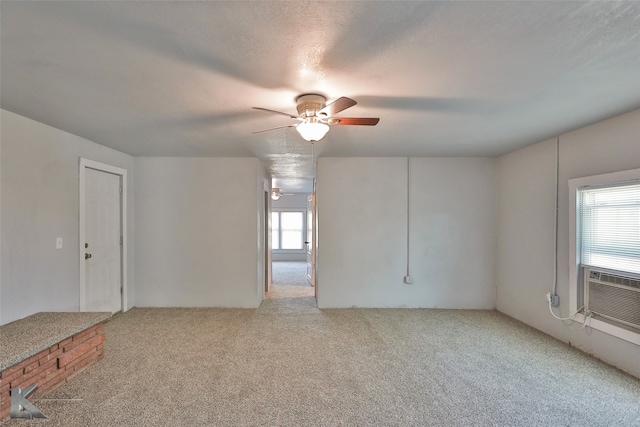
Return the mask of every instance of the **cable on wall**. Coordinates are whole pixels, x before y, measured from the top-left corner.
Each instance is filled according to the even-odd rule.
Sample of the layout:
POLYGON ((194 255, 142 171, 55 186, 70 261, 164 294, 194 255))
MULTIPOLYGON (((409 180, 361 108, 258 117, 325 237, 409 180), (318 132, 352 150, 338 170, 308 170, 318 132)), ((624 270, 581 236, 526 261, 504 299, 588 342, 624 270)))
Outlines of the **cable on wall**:
MULTIPOLYGON (((567 317, 560 317, 553 313, 552 306, 558 306, 559 302, 557 294, 558 274, 558 246, 559 238, 558 234, 559 226, 558 222, 559 216, 559 135, 556 138, 555 163, 555 212, 554 227, 555 231, 554 242, 554 277, 552 290, 551 294, 547 293, 547 299, 549 311, 554 318, 564 321, 567 320, 573 320, 574 317, 584 309, 584 306, 580 307, 576 312, 567 317)), ((583 326, 585 326, 586 320, 583 326)))
POLYGON ((546 294, 549 311, 553 317, 559 320, 572 320, 576 315, 582 311, 584 307, 580 307, 576 312, 567 317, 560 317, 553 313, 552 306, 559 306, 559 300, 557 295, 558 275, 558 246, 559 238, 558 234, 559 226, 559 164, 559 135, 556 139, 555 162, 555 208, 554 229, 555 233, 554 238, 554 276, 552 292, 546 294))
POLYGON ((410 157, 407 157, 407 210, 406 248, 406 252, 407 256, 406 261, 406 275, 404 278, 404 283, 409 284, 413 284, 413 279, 410 273, 410 225, 411 203, 411 189, 410 185, 411 169, 411 164, 410 157))
MULTIPOLYGON (((566 320, 573 320, 574 317, 583 310, 584 306, 580 307, 576 312, 567 317, 560 317, 554 314, 552 309, 551 302, 551 301, 548 302, 549 310, 550 312, 553 317, 559 320, 565 321, 566 320)), ((585 323, 586 325, 586 321, 585 319, 585 323)), ((584 323, 583 326, 584 328, 584 323)))
POLYGON ((555 216, 554 225, 555 233, 554 240, 555 238, 554 255, 554 280, 553 284, 552 295, 557 295, 558 267, 558 228, 559 206, 559 137, 558 135, 556 138, 555 167, 555 216))

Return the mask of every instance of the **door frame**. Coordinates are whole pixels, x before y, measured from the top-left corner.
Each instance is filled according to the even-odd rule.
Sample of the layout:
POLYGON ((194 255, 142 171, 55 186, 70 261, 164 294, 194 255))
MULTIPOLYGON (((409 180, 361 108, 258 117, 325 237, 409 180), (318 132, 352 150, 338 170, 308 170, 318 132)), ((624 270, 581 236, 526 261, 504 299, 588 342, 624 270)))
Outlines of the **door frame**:
POLYGON ((314 293, 317 298, 316 275, 316 200, 316 196, 315 192, 307 196, 307 214, 305 219, 306 225, 306 233, 305 240, 308 242, 305 249, 306 261, 307 267, 309 264, 309 258, 311 261, 311 265, 310 285, 315 288, 314 293), (309 213, 311 213, 311 219, 309 222, 309 213))
POLYGON ((271 254, 271 211, 270 200, 271 200, 269 192, 265 190, 264 193, 264 261, 264 269, 264 293, 270 292, 271 282, 272 257, 271 254))
POLYGON ((127 299, 128 290, 127 281, 127 240, 127 170, 103 163, 84 158, 80 158, 79 165, 79 236, 78 249, 80 279, 79 307, 81 312, 86 311, 86 267, 84 257, 85 250, 84 245, 86 237, 85 234, 86 219, 85 204, 85 189, 86 169, 88 168, 119 176, 122 190, 120 196, 120 218, 122 243, 121 248, 121 301, 120 305, 122 312, 127 311, 129 307, 127 299))

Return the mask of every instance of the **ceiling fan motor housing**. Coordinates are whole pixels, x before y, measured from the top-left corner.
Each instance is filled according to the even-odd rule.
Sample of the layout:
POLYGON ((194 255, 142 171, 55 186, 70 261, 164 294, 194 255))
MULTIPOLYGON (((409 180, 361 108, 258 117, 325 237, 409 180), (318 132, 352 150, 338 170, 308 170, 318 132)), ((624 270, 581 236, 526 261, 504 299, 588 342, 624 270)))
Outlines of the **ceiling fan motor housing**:
POLYGON ((296 99, 297 103, 297 108, 298 114, 302 117, 316 117, 318 111, 322 109, 326 106, 326 99, 324 96, 317 94, 303 94, 296 99))

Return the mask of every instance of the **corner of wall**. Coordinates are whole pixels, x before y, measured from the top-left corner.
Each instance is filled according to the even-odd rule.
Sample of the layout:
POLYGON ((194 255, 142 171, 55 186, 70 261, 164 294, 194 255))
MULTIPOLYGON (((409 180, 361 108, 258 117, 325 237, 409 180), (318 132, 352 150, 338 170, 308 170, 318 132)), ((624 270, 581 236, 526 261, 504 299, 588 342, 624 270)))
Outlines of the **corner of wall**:
POLYGON ((498 159, 498 193, 497 310, 595 356, 636 376, 640 376, 640 360, 636 356, 638 349, 634 344, 595 330, 589 333, 578 324, 561 322, 551 316, 544 294, 551 291, 555 278, 554 264, 556 200, 556 189, 558 193, 557 290, 561 302, 555 313, 562 316, 569 316, 569 281, 570 197, 568 183, 569 179, 637 168, 640 163, 640 151, 638 147, 638 135, 640 131, 640 109, 563 134, 559 136, 558 178, 556 187, 556 138, 552 138, 504 155, 498 159))

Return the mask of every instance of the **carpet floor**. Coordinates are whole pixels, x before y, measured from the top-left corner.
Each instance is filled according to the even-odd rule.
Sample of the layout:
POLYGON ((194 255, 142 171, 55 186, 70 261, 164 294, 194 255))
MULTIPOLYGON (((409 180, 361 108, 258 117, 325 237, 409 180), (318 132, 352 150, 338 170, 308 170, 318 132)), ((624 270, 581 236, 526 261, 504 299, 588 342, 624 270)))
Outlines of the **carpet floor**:
POLYGON ((277 262, 273 261, 272 264, 272 280, 273 284, 293 286, 304 286, 311 287, 307 279, 307 266, 306 262, 285 262, 281 261, 277 262))
POLYGON ((640 426, 640 381, 550 337, 495 311, 403 309, 354 309, 318 310, 314 297, 293 297, 284 286, 276 286, 259 309, 181 308, 133 309, 106 322, 105 358, 63 386, 31 401, 50 418, 46 420, 9 420, 8 426, 459 426, 640 426))

